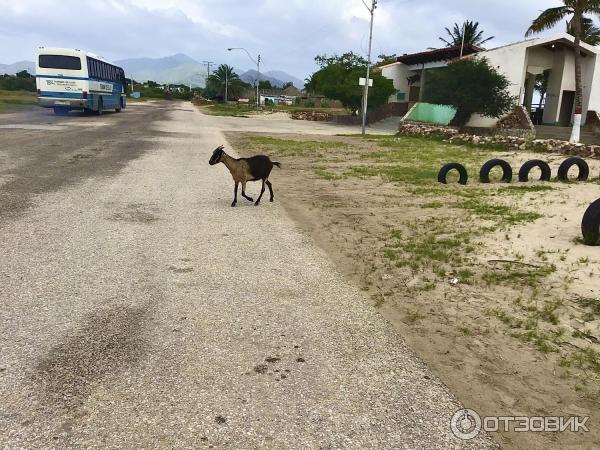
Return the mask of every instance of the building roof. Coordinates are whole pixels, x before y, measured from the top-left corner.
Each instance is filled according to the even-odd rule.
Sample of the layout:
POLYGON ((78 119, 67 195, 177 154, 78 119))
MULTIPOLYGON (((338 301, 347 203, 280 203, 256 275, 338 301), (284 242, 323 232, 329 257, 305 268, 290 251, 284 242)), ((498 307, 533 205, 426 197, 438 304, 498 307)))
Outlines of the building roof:
MULTIPOLYGON (((551 46, 552 44, 559 43, 566 44, 573 47, 575 38, 571 35, 566 33, 559 33, 551 36, 529 38, 524 40, 515 42, 494 48, 485 50, 485 52, 489 52, 513 46, 522 45, 526 45, 527 47, 542 46, 551 46)), ((600 53, 597 47, 592 46, 582 41, 580 42, 580 46, 583 51, 583 53, 596 54, 600 53)))
MULTIPOLYGON (((440 48, 412 54, 407 54, 397 57, 396 61, 409 65, 422 64, 431 62, 452 60, 461 56, 461 46, 454 46, 452 47, 440 48)), ((483 51, 484 49, 475 45, 466 44, 463 49, 463 56, 464 56, 483 51)))

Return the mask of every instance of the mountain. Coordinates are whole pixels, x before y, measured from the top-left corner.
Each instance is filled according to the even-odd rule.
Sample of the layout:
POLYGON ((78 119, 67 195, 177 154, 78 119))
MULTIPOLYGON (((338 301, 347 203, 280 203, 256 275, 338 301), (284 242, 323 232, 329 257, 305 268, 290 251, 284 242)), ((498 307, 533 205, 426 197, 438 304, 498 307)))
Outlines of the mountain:
MULTIPOLYGON (((146 81, 150 80, 165 84, 187 84, 191 83, 195 86, 204 86, 206 77, 207 69, 206 65, 182 53, 160 58, 133 58, 114 61, 115 64, 125 69, 127 77, 132 77, 137 81, 146 81)), ((304 85, 303 81, 283 71, 273 70, 265 73, 261 73, 259 79, 270 81, 272 85, 281 87, 287 82, 292 82, 297 88, 302 89, 304 85)), ((31 61, 20 61, 12 64, 0 64, 0 74, 15 74, 23 69, 34 75, 35 63, 31 61)), ((235 70, 243 81, 254 83, 257 78, 256 70, 243 71, 237 68, 235 70)), ((212 65, 210 69, 215 70, 216 65, 212 65)))
POLYGON ((278 87, 282 87, 286 83, 291 81, 294 85, 300 89, 303 89, 304 84, 301 80, 286 73, 282 71, 271 71, 264 73, 261 72, 259 76, 257 77, 257 71, 253 69, 254 70, 249 70, 240 75, 241 79, 246 82, 252 84, 256 81, 257 78, 261 81, 268 81, 274 86, 278 87))
POLYGON ((24 60, 10 64, 0 64, 0 74, 4 74, 13 75, 23 70, 27 70, 31 74, 35 74, 35 63, 32 61, 28 61, 24 60))
POLYGON ((273 70, 265 73, 268 76, 286 82, 292 82, 295 87, 301 90, 304 89, 304 81, 283 71, 273 70))
POLYGON ((150 80, 167 84, 187 84, 191 83, 197 86, 204 86, 207 69, 205 65, 184 54, 175 54, 175 55, 159 58, 137 58, 115 61, 115 63, 124 69, 128 77, 132 77, 137 81, 145 81, 150 80))

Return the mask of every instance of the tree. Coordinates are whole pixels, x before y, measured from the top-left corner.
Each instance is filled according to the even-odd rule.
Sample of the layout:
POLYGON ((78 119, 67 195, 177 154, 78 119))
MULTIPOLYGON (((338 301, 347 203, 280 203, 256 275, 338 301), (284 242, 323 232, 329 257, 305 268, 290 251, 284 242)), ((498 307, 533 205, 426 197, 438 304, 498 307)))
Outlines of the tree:
POLYGON ((539 106, 541 109, 545 97, 547 92, 550 72, 549 68, 548 70, 543 70, 543 73, 536 75, 534 88, 540 93, 540 97, 539 106))
POLYGON ((479 22, 466 20, 462 25, 455 23, 451 31, 447 26, 445 29, 449 37, 448 39, 441 37, 438 38, 448 47, 462 46, 463 42, 463 28, 464 30, 464 45, 474 45, 481 46, 495 37, 493 36, 485 38, 483 37, 484 31, 479 29, 479 22))
POLYGON ((260 80, 258 84, 259 89, 264 90, 270 90, 274 89, 274 87, 269 80, 260 80))
MULTIPOLYGON (((358 84, 359 78, 364 77, 365 67, 368 61, 351 51, 340 56, 336 55, 329 57, 321 54, 314 59, 320 67, 318 71, 312 74, 306 81, 305 87, 309 92, 321 94, 331 99, 338 100, 355 115, 356 115, 362 103, 363 88, 358 84)), ((374 73, 370 76, 373 80, 373 87, 369 95, 369 107, 374 108, 386 103, 389 96, 395 92, 392 81, 379 73, 374 73)))
MULTIPOLYGON (((581 23, 581 41, 593 46, 597 46, 600 45, 600 28, 596 27, 592 19, 587 17, 583 17, 581 23)), ((567 22, 566 32, 574 36, 574 31, 573 27, 571 23, 567 22)))
POLYGON ((288 88, 293 86, 293 82, 290 81, 283 84, 285 85, 282 86, 282 90, 283 88, 284 90, 288 88))
POLYGON ((205 96, 208 98, 213 98, 218 97, 225 98, 225 91, 227 87, 227 98, 232 99, 239 98, 243 91, 251 86, 250 85, 242 81, 237 73, 235 73, 233 67, 226 64, 222 64, 217 67, 217 69, 208 77, 205 90, 205 96))
POLYGON ((14 75, 18 78, 29 79, 34 78, 27 70, 23 70, 19 72, 14 75))
POLYGON ((456 108, 457 112, 452 123, 459 126, 465 125, 473 113, 478 113, 487 117, 499 117, 503 114, 509 112, 515 103, 515 98, 511 96, 508 90, 510 83, 508 79, 489 64, 485 58, 471 58, 457 61, 444 68, 428 71, 428 79, 427 88, 424 93, 424 100, 429 103, 450 105, 456 108))
POLYGON ((396 61, 397 57, 397 54, 391 54, 389 55, 385 54, 382 54, 378 55, 378 60, 377 65, 382 65, 391 63, 396 61))
POLYGON ((600 14, 600 0, 562 0, 563 6, 546 9, 534 20, 526 33, 526 36, 544 31, 553 27, 560 21, 564 20, 567 17, 571 16, 570 24, 574 39, 575 81, 575 112, 573 120, 573 125, 570 142, 575 143, 579 142, 580 136, 582 109, 582 85, 581 62, 581 48, 580 44, 582 37, 582 22, 585 14, 600 14))

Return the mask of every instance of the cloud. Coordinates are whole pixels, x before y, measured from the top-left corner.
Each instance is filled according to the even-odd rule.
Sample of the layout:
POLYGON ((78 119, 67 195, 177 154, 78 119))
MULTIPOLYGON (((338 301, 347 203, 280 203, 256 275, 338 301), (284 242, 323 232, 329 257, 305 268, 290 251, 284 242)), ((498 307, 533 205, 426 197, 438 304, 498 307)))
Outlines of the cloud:
MULTIPOLYGON (((282 69, 302 78, 314 70, 314 55, 339 53, 350 50, 366 55, 368 43, 368 13, 361 0, 126 0, 0 0, 0 6, 3 13, 0 17, 0 62, 6 63, 31 58, 37 46, 51 46, 83 48, 113 60, 141 56, 158 57, 183 52, 197 59, 231 64, 237 67, 253 67, 243 52, 226 52, 227 47, 245 46, 254 56, 261 52, 264 70, 282 69)), ((467 19, 478 20, 486 34, 497 36, 489 45, 500 45, 521 39, 532 18, 542 9, 559 4, 558 0, 507 2, 503 0, 454 0, 380 0, 375 17, 373 54, 414 52, 441 45, 437 37, 443 35, 445 27, 467 19)))

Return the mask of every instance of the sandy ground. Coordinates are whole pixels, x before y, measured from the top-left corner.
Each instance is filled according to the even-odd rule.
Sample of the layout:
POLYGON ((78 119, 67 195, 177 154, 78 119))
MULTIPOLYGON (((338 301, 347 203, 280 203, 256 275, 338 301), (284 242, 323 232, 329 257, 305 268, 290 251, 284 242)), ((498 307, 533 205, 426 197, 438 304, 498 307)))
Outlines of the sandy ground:
MULTIPOLYGON (((540 212, 544 216, 532 222, 479 237, 471 268, 475 277, 504 270, 507 263, 493 261, 504 260, 538 266, 556 265, 556 270, 534 288, 523 285, 524 280, 489 286, 463 283, 459 275, 451 273, 436 279, 425 271, 417 273, 390 265, 384 257, 390 230, 414 220, 426 227, 429 219, 441 216, 460 223, 473 219, 443 206, 445 198, 439 196, 440 207, 423 207, 433 200, 409 193, 399 184, 386 182, 377 177, 360 179, 353 177, 325 179, 316 175, 315 169, 328 169, 337 175, 365 163, 364 156, 373 151, 386 150, 373 143, 361 143, 355 150, 338 149, 333 145, 317 157, 313 154, 276 155, 284 165, 285 177, 277 176, 275 189, 281 192, 287 211, 330 256, 345 276, 371 297, 373 303, 466 405, 485 415, 515 416, 522 415, 590 415, 591 433, 493 433, 505 448, 594 448, 600 445, 597 378, 582 371, 569 371, 559 366, 559 356, 581 348, 597 348, 600 337, 600 317, 583 317, 587 310, 576 302, 582 297, 600 298, 600 255, 597 248, 579 244, 581 216, 590 202, 600 197, 600 183, 550 183, 554 190, 528 193, 520 197, 498 195, 496 201, 525 211, 540 212), (549 328, 566 330, 558 352, 545 353, 511 334, 511 329, 488 311, 493 308, 524 320, 527 316, 517 302, 524 302, 540 297, 539 304, 556 300, 562 304, 556 311, 558 323, 549 328), (584 328, 587 336, 574 338, 571 333, 584 328), (456 277, 459 284, 448 283, 456 277)), ((514 168, 529 159, 544 159, 550 163, 554 175, 564 156, 532 154, 520 152, 494 152, 493 156, 508 160, 514 168)), ((275 136, 282 139, 342 142, 357 146, 355 138, 288 135, 275 136)), ((252 135, 227 133, 230 143, 247 154, 259 152, 261 148, 244 149, 252 135)), ((598 178, 600 162, 591 160, 591 177, 598 178)), ((472 179, 467 189, 483 187, 472 179)), ((529 186, 544 185, 532 181, 529 186)), ((493 183, 486 188, 497 189, 493 183)))
MULTIPOLYGON (((203 115, 189 105, 158 103, 133 105, 120 116, 56 118, 44 115, 0 117, 2 150, 1 173, 6 181, 2 188, 0 226, 0 304, 0 446, 10 448, 174 448, 486 448, 495 445, 484 435, 467 442, 456 439, 449 430, 450 417, 461 405, 439 378, 409 349, 395 329, 372 308, 361 291, 346 280, 324 252, 287 215, 278 201, 255 207, 240 200, 238 208, 231 208, 232 182, 224 166, 208 167, 211 151, 226 140, 220 130, 227 128, 271 129, 259 119, 249 125, 203 115)), ((320 124, 318 132, 333 134, 341 130, 320 124)), ((277 187, 285 173, 276 174, 273 181, 277 187)), ((307 131, 313 124, 298 124, 298 130, 307 131)))

